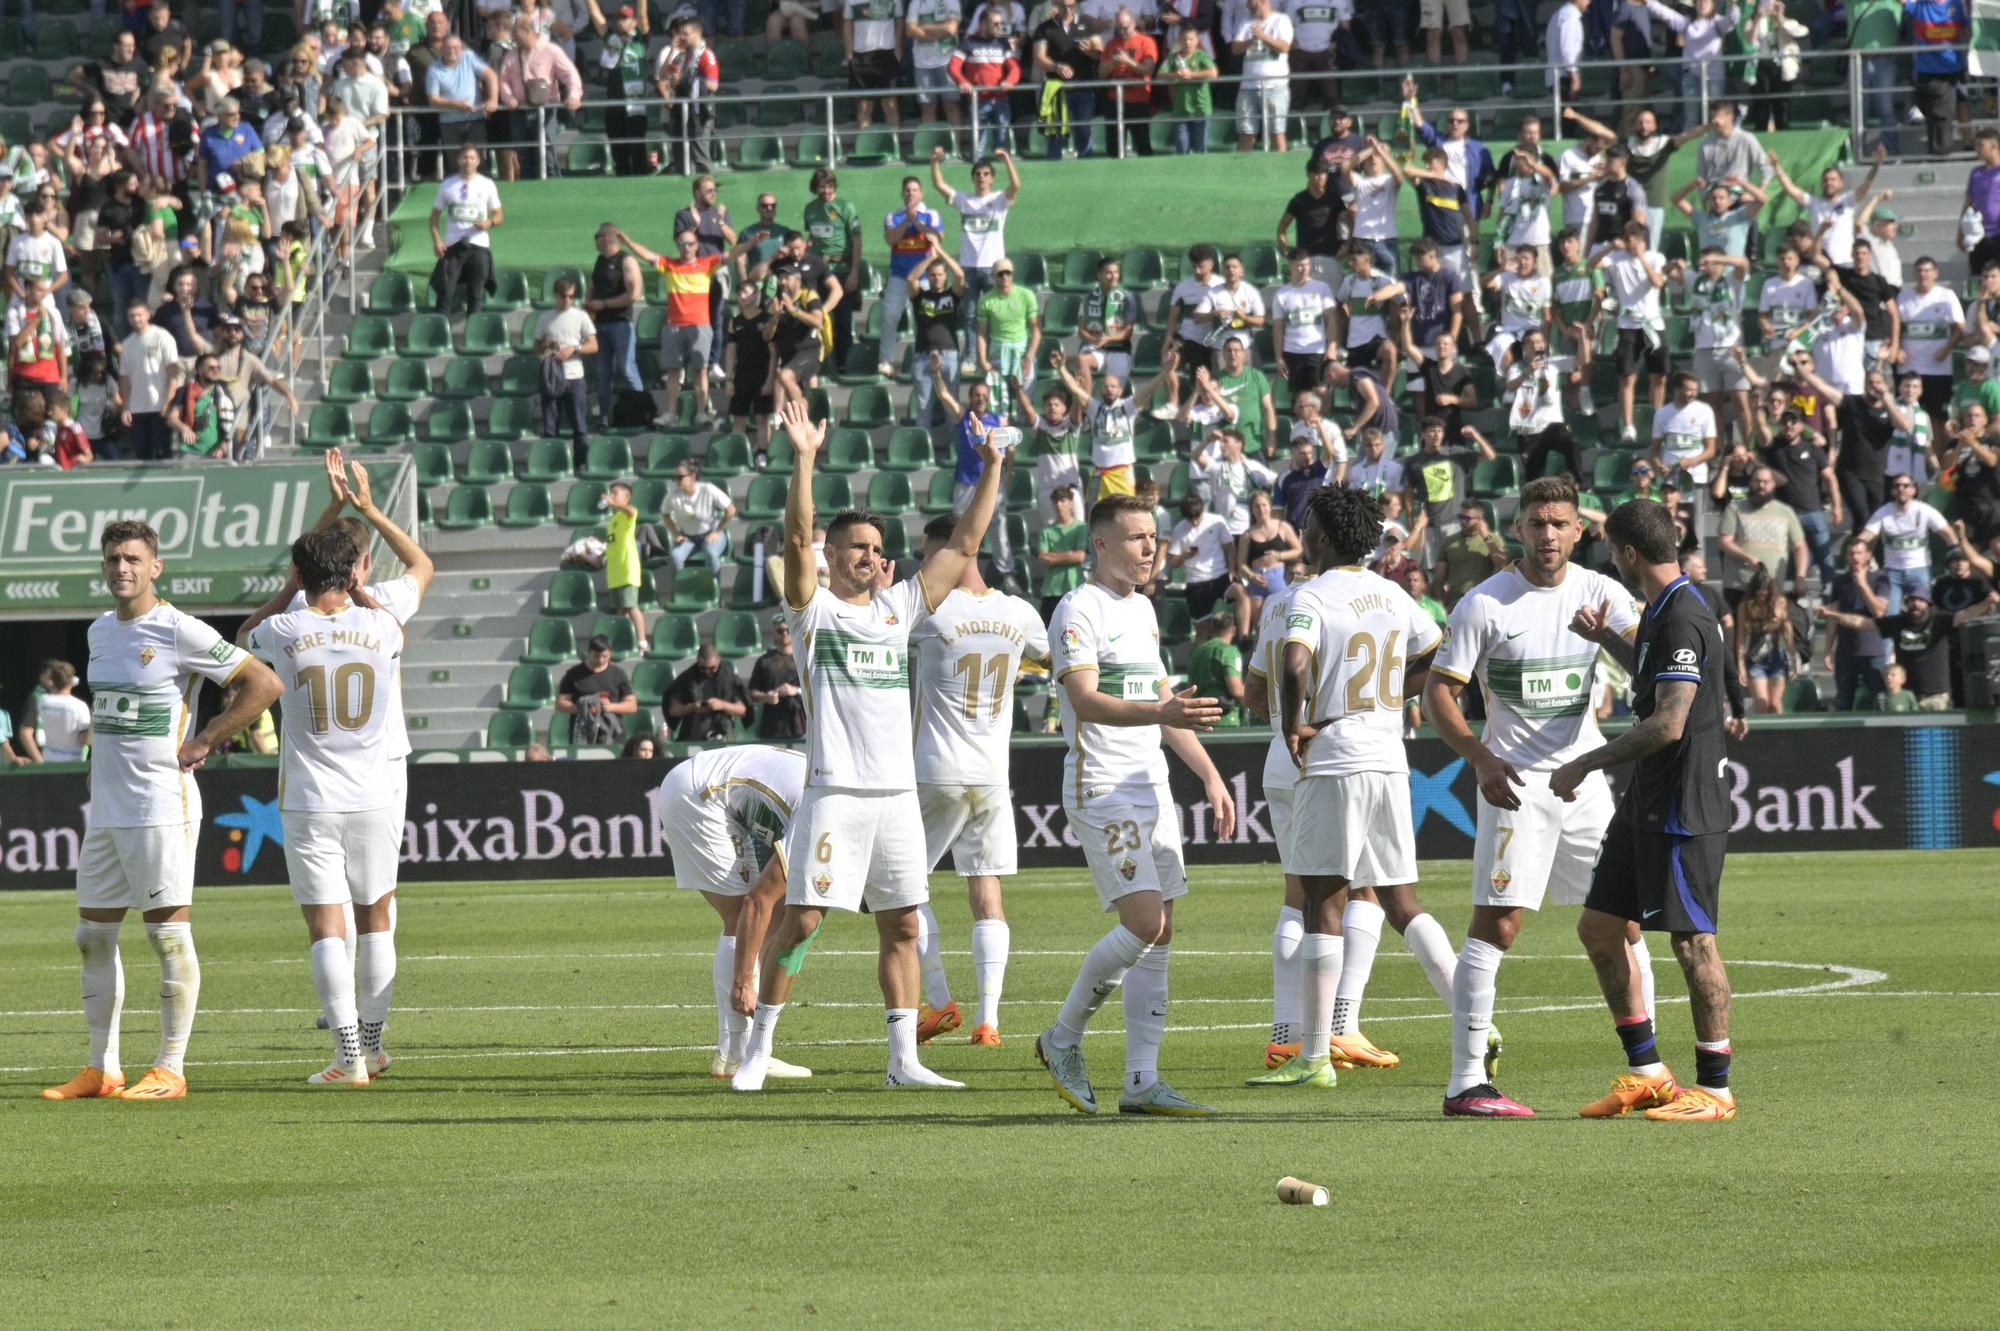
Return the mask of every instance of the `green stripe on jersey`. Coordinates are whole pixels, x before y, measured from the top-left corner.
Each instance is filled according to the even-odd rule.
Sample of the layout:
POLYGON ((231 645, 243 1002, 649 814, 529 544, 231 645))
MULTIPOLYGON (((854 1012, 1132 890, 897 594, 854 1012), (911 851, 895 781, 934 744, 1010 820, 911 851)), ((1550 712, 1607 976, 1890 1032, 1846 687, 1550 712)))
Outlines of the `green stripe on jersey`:
POLYGON ((1512 660, 1496 658, 1488 659, 1486 682, 1493 695, 1523 717, 1547 718, 1580 715, 1588 708, 1597 653, 1593 652, 1574 656, 1512 660))
POLYGON ((136 737, 165 737, 170 735, 178 694, 170 689, 123 689, 108 685, 97 685, 93 687, 92 728, 97 734, 136 737), (148 701, 163 696, 167 701, 148 701))
POLYGON ((908 691, 909 686, 907 651, 899 644, 869 639, 822 627, 814 632, 812 661, 822 683, 828 687, 908 691))
POLYGON ((1128 700, 1158 701, 1158 685, 1164 674, 1156 662, 1130 666, 1100 664, 1097 687, 1099 693, 1128 700))

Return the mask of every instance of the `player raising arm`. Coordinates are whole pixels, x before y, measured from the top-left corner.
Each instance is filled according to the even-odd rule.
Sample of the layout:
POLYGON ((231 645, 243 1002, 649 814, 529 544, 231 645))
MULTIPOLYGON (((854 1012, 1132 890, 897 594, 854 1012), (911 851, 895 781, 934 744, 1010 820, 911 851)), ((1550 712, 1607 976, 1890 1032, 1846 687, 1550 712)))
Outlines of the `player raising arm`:
POLYGON ((878 930, 889 1049, 887 1086, 959 1087, 922 1066, 917 1055, 918 960, 916 907, 928 901, 928 877, 916 785, 907 665, 911 633, 959 584, 976 556, 995 509, 1001 474, 1001 452, 978 426, 983 472, 947 543, 924 560, 916 578, 897 584, 883 550, 885 518, 864 512, 842 511, 827 524, 824 546, 830 585, 819 586, 813 544, 812 473, 826 430, 812 421, 803 403, 786 403, 782 419, 797 456, 786 506, 783 584, 807 706, 808 766, 805 789, 787 836, 787 908, 766 946, 750 1042, 731 1083, 736 1091, 759 1091, 768 1073, 773 1032, 808 946, 829 910, 872 910, 878 930))
POLYGON ((1737 1111, 1728 1083, 1730 983, 1715 944, 1720 884, 1732 814, 1726 783, 1722 661, 1727 652, 1719 624, 1677 563, 1677 529, 1671 512, 1651 500, 1622 503, 1607 519, 1605 535, 1621 577, 1647 599, 1634 656, 1601 609, 1581 608, 1572 627, 1613 653, 1631 668, 1634 724, 1624 735, 1562 765, 1549 778, 1552 793, 1571 801, 1591 773, 1626 762, 1636 764, 1598 859, 1578 931, 1598 976, 1628 1063, 1608 1096, 1584 1108, 1586 1116, 1644 1107, 1647 1119, 1693 1121, 1732 1119, 1737 1111), (1627 925, 1667 930, 1689 986, 1696 1040, 1697 1085, 1681 1089, 1658 1055, 1652 1019, 1632 999, 1627 925))
POLYGON ((1173 902, 1188 892, 1176 809, 1168 786, 1163 741, 1201 781, 1222 841, 1235 831, 1235 806, 1218 772, 1191 731, 1209 729, 1223 712, 1220 703, 1190 688, 1175 694, 1168 685, 1153 603, 1137 593, 1159 559, 1159 541, 1150 505, 1128 494, 1101 498, 1090 513, 1090 539, 1096 560, 1093 580, 1063 597, 1050 624, 1057 680, 1065 691, 1062 721, 1067 742, 1063 783, 1064 813, 1080 842, 1103 909, 1120 921, 1088 953, 1054 1024, 1038 1037, 1035 1050, 1065 1101, 1085 1115, 1099 1110, 1080 1047, 1087 1024, 1122 981, 1126 1037, 1126 1072, 1118 1107, 1122 1113, 1186 1116, 1210 1113, 1158 1078, 1158 1059, 1166 1024, 1173 902))
POLYGON ((78 923, 74 936, 81 955, 83 1006, 92 1041, 88 1064, 74 1079, 42 1091, 44 1099, 169 1099, 185 1095, 184 1057, 198 1001, 201 974, 190 927, 194 861, 202 813, 200 789, 191 774, 216 747, 245 728, 276 700, 281 689, 273 673, 205 625, 158 598, 156 584, 163 571, 157 532, 142 521, 122 520, 107 524, 100 536, 104 581, 116 606, 89 627, 87 678, 92 693, 90 799, 77 866, 78 923), (120 1061, 119 1034, 125 980, 117 941, 127 909, 139 909, 161 966, 161 1053, 145 1076, 127 1088, 120 1061), (191 725, 191 705, 201 677, 237 689, 221 713, 191 739, 175 744, 191 725))

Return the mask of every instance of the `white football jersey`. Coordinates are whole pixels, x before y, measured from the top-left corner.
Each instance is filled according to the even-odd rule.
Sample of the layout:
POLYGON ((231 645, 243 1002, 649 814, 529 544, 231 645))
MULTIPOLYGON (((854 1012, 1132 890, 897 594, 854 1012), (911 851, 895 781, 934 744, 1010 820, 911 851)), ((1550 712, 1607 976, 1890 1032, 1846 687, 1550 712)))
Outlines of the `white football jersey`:
POLYGON ((912 578, 880 591, 865 605, 849 605, 821 586, 804 608, 788 610, 807 711, 808 785, 867 791, 914 791, 915 783, 908 667, 910 635, 928 611, 919 579, 912 578))
MULTIPOLYGON (((1049 624, 1056 683, 1081 668, 1097 671, 1097 691, 1125 700, 1158 702, 1167 672, 1161 657, 1157 618, 1151 601, 1136 592, 1120 598, 1095 581, 1065 594, 1049 624)), ((1063 707, 1062 719, 1068 750, 1065 759, 1064 800, 1076 804, 1120 790, 1149 792, 1168 780, 1159 726, 1113 726, 1080 723, 1072 707, 1063 707)))
MULTIPOLYGON (((367 596, 388 611, 401 623, 407 624, 419 607, 423 595, 415 578, 407 575, 384 583, 371 583, 364 589, 367 596)), ((395 683, 387 690, 388 712, 386 720, 391 736, 389 757, 393 760, 407 757, 412 750, 408 739, 401 685, 399 660, 395 683)), ((294 612, 307 609, 303 591, 295 593, 287 609, 294 612)))
POLYGON ((734 836, 743 836, 780 851, 793 814, 803 795, 807 764, 803 752, 768 745, 724 745, 699 751, 688 758, 694 789, 702 800, 718 805, 734 836))
POLYGON ((930 785, 1001 786, 1008 784, 1008 752, 1012 729, 1014 684, 1024 659, 1049 664, 1049 636, 1036 611, 1024 600, 991 589, 978 595, 958 587, 910 635, 916 700, 915 780, 930 785))
POLYGON ((1441 640, 1441 631, 1431 618, 1399 585, 1364 569, 1352 566, 1332 569, 1301 585, 1286 620, 1285 641, 1302 643, 1314 656, 1307 721, 1322 728, 1305 748, 1305 776, 1339 776, 1365 772, 1408 773, 1408 762, 1402 739, 1405 665, 1408 659, 1428 652, 1441 640))
POLYGON ((1277 717, 1278 682, 1282 674, 1286 627, 1292 603, 1303 583, 1289 583, 1264 601, 1260 617, 1256 650, 1247 666, 1248 672, 1266 679, 1268 705, 1273 721, 1273 737, 1268 747, 1263 773, 1263 785, 1266 790, 1293 788, 1296 784, 1298 772, 1283 741, 1277 717))
POLYGON ((180 768, 176 752, 192 730, 193 700, 203 677, 226 686, 249 660, 249 655, 202 622, 161 601, 148 613, 122 622, 114 611, 101 615, 88 630, 89 656, 85 676, 92 692, 89 828, 123 828, 193 824, 201 820, 201 798, 195 779, 180 768))
POLYGON ((1451 613, 1445 642, 1431 668, 1465 684, 1477 680, 1484 692, 1487 714, 1482 740, 1495 755, 1523 770, 1552 770, 1601 744, 1601 736, 1592 705, 1601 649, 1568 628, 1579 608, 1610 604, 1610 625, 1622 635, 1638 624, 1631 593, 1615 580, 1572 564, 1560 585, 1549 589, 1533 585, 1512 565, 1492 575, 1468 592, 1451 613))
POLYGON ((404 638, 401 623, 390 612, 350 604, 327 614, 310 608, 274 615, 252 630, 248 646, 255 655, 271 664, 283 684, 278 807, 285 812, 350 813, 389 807, 396 789, 387 767, 393 756, 389 698, 395 687, 404 638))

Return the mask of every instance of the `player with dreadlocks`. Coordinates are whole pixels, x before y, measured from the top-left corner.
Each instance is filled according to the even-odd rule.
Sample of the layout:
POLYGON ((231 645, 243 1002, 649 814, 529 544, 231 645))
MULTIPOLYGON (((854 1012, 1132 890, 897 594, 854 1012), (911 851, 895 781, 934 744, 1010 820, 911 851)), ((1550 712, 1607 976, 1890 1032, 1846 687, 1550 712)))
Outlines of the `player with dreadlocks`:
POLYGON ((1347 487, 1321 487, 1309 499, 1307 554, 1322 571, 1297 592, 1286 620, 1282 663, 1275 678, 1275 725, 1299 777, 1293 799, 1290 864, 1304 891, 1304 936, 1301 943, 1303 1049, 1291 1062, 1250 1082, 1257 1086, 1333 1086, 1335 1062, 1390 1066, 1397 1060, 1367 1043, 1351 1027, 1339 1061, 1334 1056, 1336 1014, 1353 1022, 1385 910, 1365 895, 1368 887, 1404 897, 1404 919, 1423 922, 1412 941, 1443 929, 1415 910, 1416 855, 1402 727, 1404 695, 1419 686, 1443 634, 1405 590, 1362 566, 1379 542, 1384 512, 1376 496, 1347 487))

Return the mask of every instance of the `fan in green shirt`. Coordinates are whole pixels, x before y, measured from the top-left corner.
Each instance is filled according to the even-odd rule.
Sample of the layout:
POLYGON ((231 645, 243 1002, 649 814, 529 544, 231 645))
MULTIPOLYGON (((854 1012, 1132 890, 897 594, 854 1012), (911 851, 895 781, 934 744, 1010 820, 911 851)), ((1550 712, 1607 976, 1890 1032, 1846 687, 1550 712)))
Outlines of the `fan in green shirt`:
POLYGON ((828 263, 836 275, 844 278, 850 253, 858 254, 861 227, 859 213, 852 203, 837 197, 832 172, 816 173, 814 183, 816 196, 804 209, 803 221, 810 251, 828 263))
POLYGON ((1057 503, 1058 519, 1043 526, 1036 536, 1037 561, 1041 568, 1039 589, 1044 619, 1051 617, 1060 598, 1085 583, 1084 559, 1089 548, 1088 525, 1074 519, 1074 499, 1057 503), (1062 517, 1066 505, 1071 517, 1062 517))
MULTIPOLYGON (((1202 78, 1202 72, 1216 70, 1214 59, 1200 46, 1198 37, 1194 42, 1184 42, 1161 62, 1158 71, 1157 81, 1170 89, 1171 99, 1170 114, 1177 118, 1207 118, 1213 109, 1212 76, 1202 78)), ((1183 25, 1193 32, 1194 24, 1183 25)))
POLYGON ((1242 699, 1244 694, 1242 653, 1235 643, 1236 625, 1232 615, 1225 611, 1211 617, 1208 623, 1210 635, 1193 648, 1189 660, 1188 680, 1199 690, 1199 696, 1222 700, 1226 709, 1223 716, 1216 724, 1221 727, 1240 727, 1243 723, 1242 699))

